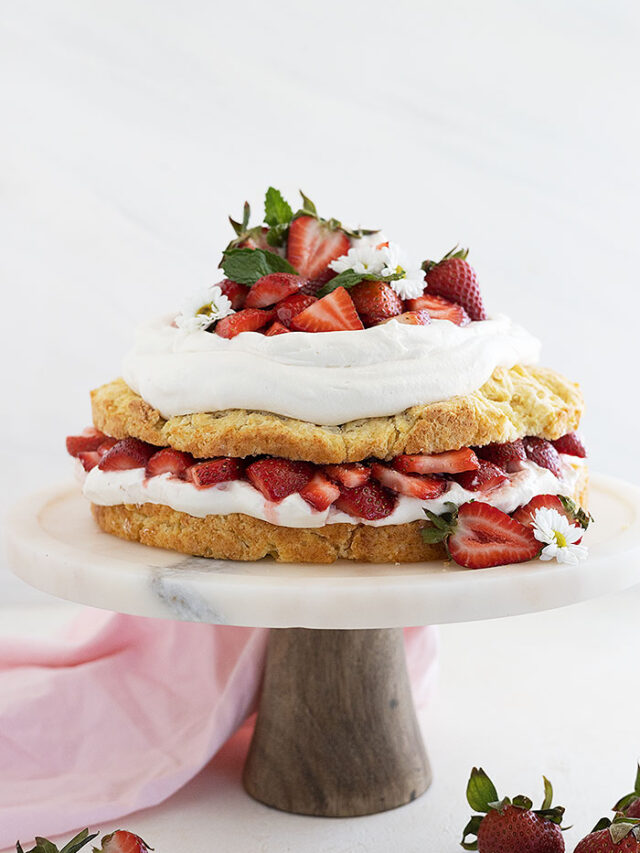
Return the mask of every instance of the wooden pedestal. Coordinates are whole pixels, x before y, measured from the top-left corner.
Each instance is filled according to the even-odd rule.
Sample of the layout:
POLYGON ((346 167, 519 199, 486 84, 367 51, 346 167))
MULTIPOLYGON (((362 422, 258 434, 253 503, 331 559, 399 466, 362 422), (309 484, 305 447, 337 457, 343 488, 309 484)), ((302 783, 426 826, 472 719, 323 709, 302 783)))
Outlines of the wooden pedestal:
POLYGON ((297 814, 340 817, 374 814, 406 804, 422 794, 430 784, 431 773, 415 714, 406 667, 402 630, 312 630, 296 629, 271 629, 262 697, 256 727, 244 771, 243 783, 250 796, 272 807, 297 814))

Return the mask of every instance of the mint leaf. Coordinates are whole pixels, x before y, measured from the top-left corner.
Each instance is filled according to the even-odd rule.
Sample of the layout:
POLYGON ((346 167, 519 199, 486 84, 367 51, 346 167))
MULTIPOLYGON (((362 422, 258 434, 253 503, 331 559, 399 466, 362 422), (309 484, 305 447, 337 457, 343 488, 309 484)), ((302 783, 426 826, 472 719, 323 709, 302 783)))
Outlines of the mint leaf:
POLYGON ((297 272, 286 259, 274 253, 260 249, 230 249, 224 253, 221 265, 226 277, 236 282, 250 286, 254 284, 259 278, 274 272, 284 272, 296 274, 297 272))
POLYGON ((264 221, 268 226, 273 227, 280 225, 288 225, 291 221, 293 214, 292 209, 277 189, 269 187, 266 193, 265 200, 265 210, 264 221))
POLYGON ((381 281, 385 284, 405 277, 405 272, 396 273, 386 276, 370 274, 360 274, 350 269, 342 272, 325 284, 318 293, 318 296, 324 296, 330 293, 338 287, 343 287, 347 290, 363 281, 381 281))

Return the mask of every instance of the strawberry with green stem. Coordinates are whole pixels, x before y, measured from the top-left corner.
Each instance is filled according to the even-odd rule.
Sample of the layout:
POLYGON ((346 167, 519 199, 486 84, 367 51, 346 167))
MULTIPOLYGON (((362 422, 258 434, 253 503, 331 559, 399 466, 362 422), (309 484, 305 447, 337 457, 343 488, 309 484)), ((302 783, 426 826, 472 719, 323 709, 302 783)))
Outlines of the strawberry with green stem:
POLYGON ((619 812, 612 821, 607 818, 602 818, 590 833, 581 840, 575 849, 574 853, 640 853, 640 820, 631 818, 619 812))
POLYGON ((483 303, 475 270, 468 262, 468 249, 460 249, 456 246, 447 253, 439 262, 427 261, 423 262, 422 267, 426 274, 427 290, 428 294, 442 297, 462 306, 473 321, 486 320, 487 316, 483 303))
POLYGON ((550 781, 544 777, 544 799, 540 809, 534 810, 532 800, 523 795, 500 799, 493 783, 482 769, 473 768, 467 787, 467 800, 474 811, 482 813, 473 815, 464 830, 461 845, 466 850, 477 850, 481 853, 563 853, 565 846, 560 825, 564 814, 564 807, 552 807, 553 790, 550 781))

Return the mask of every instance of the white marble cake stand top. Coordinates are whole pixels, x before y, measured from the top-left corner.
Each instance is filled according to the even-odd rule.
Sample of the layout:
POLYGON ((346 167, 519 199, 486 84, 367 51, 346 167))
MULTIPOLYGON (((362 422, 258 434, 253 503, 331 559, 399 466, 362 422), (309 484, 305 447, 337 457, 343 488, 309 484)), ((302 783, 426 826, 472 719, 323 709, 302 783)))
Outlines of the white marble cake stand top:
POLYGON ((118 539, 99 530, 76 484, 43 491, 19 503, 8 517, 7 542, 9 562, 14 572, 29 584, 58 597, 102 608, 143 616, 246 626, 330 628, 379 628, 469 621, 507 616, 559 607, 623 589, 640 581, 640 489, 611 477, 593 476, 590 503, 596 521, 584 539, 590 550, 589 559, 576 567, 538 561, 474 571, 461 569, 442 562, 394 565, 371 564, 342 561, 332 565, 281 564, 268 560, 248 563, 195 558, 118 539))

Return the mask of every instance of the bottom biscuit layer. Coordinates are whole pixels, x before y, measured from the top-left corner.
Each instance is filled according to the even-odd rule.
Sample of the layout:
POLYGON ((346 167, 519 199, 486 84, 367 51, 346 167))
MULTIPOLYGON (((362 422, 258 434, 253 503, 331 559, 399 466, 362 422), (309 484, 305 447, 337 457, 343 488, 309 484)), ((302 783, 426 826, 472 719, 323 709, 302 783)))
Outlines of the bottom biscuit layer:
MULTIPOLYGON (((102 506, 92 505, 93 514, 102 530, 121 538, 192 555, 218 559, 249 561, 270 557, 279 562, 331 563, 338 559, 358 560, 365 562, 400 563, 446 559, 446 553, 443 545, 429 545, 422 540, 421 531, 427 522, 419 521, 406 524, 375 527, 362 524, 333 524, 318 528, 286 528, 241 514, 215 515, 198 518, 161 505, 154 504, 102 506)), ((580 484, 573 499, 582 506, 586 506, 586 470, 585 480, 580 484)))

